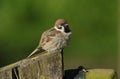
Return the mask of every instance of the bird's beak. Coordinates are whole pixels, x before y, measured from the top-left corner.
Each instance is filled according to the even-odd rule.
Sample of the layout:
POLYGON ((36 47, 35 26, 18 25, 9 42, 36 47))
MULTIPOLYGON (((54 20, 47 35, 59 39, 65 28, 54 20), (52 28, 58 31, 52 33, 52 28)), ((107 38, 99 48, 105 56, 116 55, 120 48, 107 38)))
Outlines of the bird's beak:
POLYGON ((71 32, 71 31, 68 24, 67 24, 65 25, 64 26, 64 31, 67 33, 71 32))
POLYGON ((89 72, 85 69, 83 69, 83 72, 89 72))

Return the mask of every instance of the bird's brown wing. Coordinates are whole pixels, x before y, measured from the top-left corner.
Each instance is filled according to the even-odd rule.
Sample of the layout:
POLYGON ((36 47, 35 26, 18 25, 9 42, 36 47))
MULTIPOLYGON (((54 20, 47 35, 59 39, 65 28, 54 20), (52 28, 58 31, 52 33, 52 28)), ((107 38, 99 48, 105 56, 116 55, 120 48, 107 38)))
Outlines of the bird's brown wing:
POLYGON ((59 33, 61 32, 56 30, 57 29, 52 28, 44 32, 43 33, 41 37, 41 39, 38 46, 37 47, 28 57, 30 57, 34 54, 39 51, 40 52, 44 50, 43 48, 42 50, 42 46, 43 46, 47 43, 51 41, 52 41, 52 38, 53 40, 55 36, 59 33))
POLYGON ((41 39, 38 46, 37 47, 32 53, 27 56, 30 57, 34 54, 39 51, 39 52, 43 51, 42 47, 45 43, 46 45, 46 42, 50 41, 52 39, 49 35, 51 34, 47 32, 49 32, 54 29, 52 27, 51 29, 46 31, 42 33, 41 39))
POLYGON ((57 29, 52 28, 46 31, 42 34, 40 42, 38 47, 40 47, 44 45, 50 41, 59 33, 61 32, 56 30, 57 29))

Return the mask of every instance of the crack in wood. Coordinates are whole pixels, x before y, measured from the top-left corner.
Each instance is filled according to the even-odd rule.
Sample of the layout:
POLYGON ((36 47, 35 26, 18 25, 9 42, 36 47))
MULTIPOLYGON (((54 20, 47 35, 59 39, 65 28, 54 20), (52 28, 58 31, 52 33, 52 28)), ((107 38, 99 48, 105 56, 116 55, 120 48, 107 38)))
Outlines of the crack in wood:
POLYGON ((12 70, 12 79, 19 79, 19 77, 18 66, 16 68, 15 66, 12 70))

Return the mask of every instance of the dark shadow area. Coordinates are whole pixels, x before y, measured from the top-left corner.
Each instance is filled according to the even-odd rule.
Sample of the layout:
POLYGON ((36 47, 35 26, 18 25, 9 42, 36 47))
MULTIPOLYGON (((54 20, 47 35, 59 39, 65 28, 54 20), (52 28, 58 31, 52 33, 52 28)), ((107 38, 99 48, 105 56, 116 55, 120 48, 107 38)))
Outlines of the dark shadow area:
POLYGON ((12 69, 12 79, 19 79, 19 76, 18 67, 16 67, 12 69))

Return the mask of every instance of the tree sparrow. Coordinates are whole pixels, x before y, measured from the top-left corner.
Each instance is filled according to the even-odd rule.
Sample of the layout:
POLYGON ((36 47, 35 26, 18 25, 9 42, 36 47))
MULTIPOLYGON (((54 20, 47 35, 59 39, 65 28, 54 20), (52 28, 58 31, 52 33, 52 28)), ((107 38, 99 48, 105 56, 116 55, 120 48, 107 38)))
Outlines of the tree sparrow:
POLYGON ((32 56, 34 54, 39 51, 44 50, 50 52, 61 52, 64 47, 68 44, 70 37, 72 33, 66 20, 64 19, 58 19, 55 23, 55 25, 51 28, 48 30, 44 32, 43 33, 41 37, 41 39, 38 46, 37 47, 28 57, 32 56))

